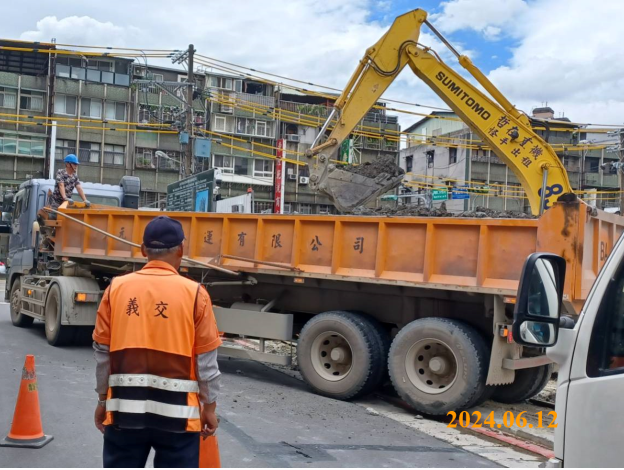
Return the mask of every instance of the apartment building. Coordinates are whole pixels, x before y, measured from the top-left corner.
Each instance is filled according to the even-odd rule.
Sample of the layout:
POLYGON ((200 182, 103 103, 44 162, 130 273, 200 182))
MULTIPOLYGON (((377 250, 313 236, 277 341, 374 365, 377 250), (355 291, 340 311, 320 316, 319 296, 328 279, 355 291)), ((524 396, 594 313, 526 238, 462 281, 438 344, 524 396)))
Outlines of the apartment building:
MULTIPOLYGON (((511 170, 490 150, 477 148, 481 142, 478 136, 452 112, 433 112, 430 117, 425 117, 406 129, 408 136, 408 147, 401 150, 399 162, 416 185, 411 190, 417 193, 427 193, 426 187, 446 185, 450 188, 457 188, 465 185, 465 181, 470 181, 472 189, 470 199, 451 199, 444 202, 450 211, 472 210, 475 206, 483 206, 497 210, 529 211, 528 200, 514 196, 523 193, 519 181, 511 170), (469 142, 472 148, 466 147, 469 142)), ((592 134, 589 130, 579 129, 565 117, 556 117, 551 107, 540 107, 533 110, 533 117, 556 121, 553 125, 535 129, 536 133, 555 146, 557 153, 568 172, 568 176, 574 189, 585 190, 597 189, 603 191, 611 190, 618 191, 617 175, 609 170, 603 170, 601 164, 617 161, 617 154, 600 149, 583 148, 583 144, 604 144, 611 138, 603 134, 592 134)), ((610 205, 607 201, 596 201, 599 207, 610 205)))
MULTIPOLYGON (((56 45, 9 42, 24 50, 14 51, 0 50, 0 190, 14 188, 28 178, 48 177, 52 124, 56 121, 55 168, 61 167, 66 154, 75 153, 81 162, 79 173, 81 180, 117 185, 123 175, 135 175, 141 179, 141 206, 164 207, 167 185, 179 180, 183 172, 182 164, 185 147, 180 137, 185 122, 186 72, 178 69, 137 63, 130 59, 108 56, 84 56, 55 53, 56 45)), ((197 172, 214 167, 222 169, 223 178, 220 188, 220 197, 225 198, 245 193, 251 188, 254 192, 254 212, 273 211, 275 162, 278 144, 289 161, 285 166, 284 211, 288 213, 325 214, 336 211, 329 199, 309 189, 309 174, 303 154, 311 145, 330 111, 336 96, 316 96, 255 79, 199 69, 195 74, 193 118, 196 139, 209 139, 209 153, 193 158, 192 171, 197 172)), ((391 155, 398 159, 398 118, 387 114, 382 105, 370 111, 342 149, 343 161, 363 163, 381 155, 391 155)))

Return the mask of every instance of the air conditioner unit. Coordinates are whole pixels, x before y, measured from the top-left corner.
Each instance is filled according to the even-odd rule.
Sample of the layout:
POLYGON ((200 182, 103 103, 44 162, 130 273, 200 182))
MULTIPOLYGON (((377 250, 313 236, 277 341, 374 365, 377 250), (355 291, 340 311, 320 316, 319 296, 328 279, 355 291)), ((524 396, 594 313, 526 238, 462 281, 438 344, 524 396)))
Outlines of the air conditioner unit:
POLYGON ((299 179, 299 184, 304 185, 310 184, 309 183, 309 177, 301 176, 299 179))
POLYGON ((232 106, 224 105, 222 103, 220 110, 223 113, 232 114, 233 112, 233 108, 232 106))
POLYGON ((145 77, 147 73, 147 72, 146 68, 142 67, 135 67, 133 71, 133 75, 136 77, 145 77))
POLYGON ((291 180, 296 180, 297 178, 296 174, 288 174, 288 179, 291 180))
POLYGON ((243 213, 245 208, 244 204, 238 204, 232 206, 232 213, 243 213))
POLYGON ((290 142, 300 142, 300 136, 296 134, 287 134, 286 136, 286 140, 290 142))
POLYGON ((293 175, 295 173, 293 168, 287 168, 287 174, 289 175, 293 175))

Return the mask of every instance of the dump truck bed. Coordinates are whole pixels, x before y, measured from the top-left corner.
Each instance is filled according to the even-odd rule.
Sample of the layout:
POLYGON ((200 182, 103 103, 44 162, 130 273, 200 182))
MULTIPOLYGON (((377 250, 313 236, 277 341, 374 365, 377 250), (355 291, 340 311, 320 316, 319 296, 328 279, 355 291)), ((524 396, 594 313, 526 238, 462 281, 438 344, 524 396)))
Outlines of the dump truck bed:
MULTIPOLYGON (((378 283, 447 290, 458 290, 515 296, 523 264, 529 253, 546 250, 563 256, 568 262, 566 301, 578 313, 598 272, 624 228, 624 217, 593 210, 593 216, 586 206, 576 202, 557 204, 539 219, 447 218, 274 215, 259 215, 174 212, 161 213, 181 221, 186 235, 185 255, 200 262, 217 264, 235 271, 265 273, 296 278, 312 277, 350 282, 378 283)), ((100 263, 145 263, 140 250, 59 216, 55 252, 56 257, 100 263)), ((92 209, 60 209, 66 214, 118 237, 140 244, 145 226, 155 216, 154 212, 106 208, 92 209)))

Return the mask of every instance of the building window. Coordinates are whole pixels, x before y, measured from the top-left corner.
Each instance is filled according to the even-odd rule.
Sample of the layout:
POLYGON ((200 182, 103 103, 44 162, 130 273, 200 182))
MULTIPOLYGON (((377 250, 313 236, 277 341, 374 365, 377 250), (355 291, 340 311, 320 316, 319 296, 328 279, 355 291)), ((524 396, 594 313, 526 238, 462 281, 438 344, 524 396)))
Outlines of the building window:
POLYGON ((259 201, 254 201, 253 206, 253 212, 256 213, 269 214, 273 213, 274 203, 275 202, 259 201))
POLYGON ((292 204, 290 203, 284 203, 283 209, 283 213, 286 214, 291 214, 292 212, 292 204))
MULTIPOLYGON (((155 82, 163 82, 165 77, 161 74, 149 73, 147 78, 155 82)), ((147 89, 148 92, 153 94, 157 94, 159 93, 161 89, 156 85, 150 85, 147 89)))
POLYGON ((172 107, 163 107, 162 112, 162 122, 165 123, 172 123, 175 121, 176 117, 176 113, 178 110, 178 108, 172 107))
POLYGON ((158 166, 159 170, 168 171, 179 171, 180 165, 181 156, 180 152, 167 151, 163 153, 167 156, 160 156, 158 162, 158 166))
POLYGON ((302 214, 310 214, 312 213, 310 204, 305 204, 301 203, 303 204, 299 204, 299 213, 302 214))
POLYGON ((79 152, 78 157, 80 162, 95 164, 99 163, 100 159, 100 151, 101 147, 99 143, 83 142, 81 141, 79 145, 79 152))
POLYGON ((244 118, 236 118, 236 133, 254 136, 263 137, 271 137, 271 129, 269 124, 265 121, 258 121, 254 119, 244 118))
POLYGON ((238 175, 248 175, 249 173, 249 162, 252 160, 244 157, 236 157, 234 163, 234 173, 238 175))
POLYGON ((457 162, 457 157, 458 149, 455 147, 450 147, 449 150, 449 165, 458 163, 457 162))
POLYGON ((0 136, 0 152, 7 154, 17 154, 17 139, 13 137, 5 136, 0 136))
POLYGON ((21 90, 20 95, 20 109, 24 110, 39 111, 43 111, 44 95, 43 93, 27 90, 21 90))
POLYGON ((60 114, 73 116, 77 115, 76 114, 77 97, 73 96, 63 95, 56 95, 54 99, 54 114, 60 114))
POLYGON ((93 118, 97 119, 101 119, 102 115, 102 101, 94 99, 86 98, 82 98, 81 103, 81 117, 93 118))
POLYGON ((75 154, 76 150, 76 141, 68 140, 56 139, 55 156, 56 160, 63 160, 67 155, 71 154, 75 154))
POLYGON ((331 207, 332 206, 320 204, 322 205, 319 205, 319 214, 331 214, 331 207))
POLYGON ((434 166, 434 161, 435 151, 433 150, 431 150, 426 152, 426 156, 427 164, 428 168, 433 168, 434 166))
POLYGON ((45 142, 44 140, 23 136, 16 136, 18 139, 2 137, 3 143, 2 145, 4 153, 16 153, 19 155, 23 155, 40 157, 44 157, 45 142), (17 152, 15 152, 16 148, 17 143, 17 152))
POLYGON ((215 116, 215 131, 220 132, 225 132, 226 130, 226 118, 221 116, 215 116))
POLYGON ((273 160, 268 160, 254 159, 254 176, 262 178, 273 178, 273 160))
POLYGON ((251 119, 241 118, 236 118, 236 133, 240 134, 251 135, 255 135, 255 120, 251 119))
POLYGON ((257 121, 256 124, 256 132, 255 134, 259 136, 268 136, 268 129, 267 122, 263 121, 257 121))
POLYGON ((239 92, 242 92, 242 80, 238 79, 234 79, 226 77, 210 76, 209 79, 209 86, 212 87, 217 88, 239 92))
POLYGON ((125 147, 121 145, 105 144, 104 149, 104 165, 123 165, 125 160, 125 147))
POLYGON ((16 107, 16 100, 17 94, 15 89, 8 88, 4 87, 0 87, 0 107, 4 108, 15 109, 16 107))
POLYGON ((155 169, 153 150, 151 149, 143 149, 137 148, 136 155, 136 168, 142 168, 155 169))
POLYGON ((413 155, 408 155, 410 156, 406 156, 406 173, 411 173, 413 170, 413 155))
POLYGON ((110 120, 124 121, 126 116, 126 104, 122 102, 105 102, 105 119, 110 120))
POLYGON ((232 156, 214 155, 213 164, 214 168, 220 168, 223 173, 232 174, 234 173, 234 157, 232 156))

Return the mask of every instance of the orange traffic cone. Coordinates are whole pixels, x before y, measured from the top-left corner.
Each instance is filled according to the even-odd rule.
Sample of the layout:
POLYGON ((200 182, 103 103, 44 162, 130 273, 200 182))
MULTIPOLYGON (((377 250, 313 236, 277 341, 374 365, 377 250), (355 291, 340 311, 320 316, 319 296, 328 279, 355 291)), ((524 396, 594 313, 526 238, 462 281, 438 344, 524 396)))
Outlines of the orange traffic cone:
POLYGON ((52 440, 53 436, 48 436, 43 433, 41 420, 35 369, 35 357, 32 355, 27 355, 22 373, 22 377, 11 429, 7 437, 0 442, 0 446, 11 447, 41 448, 52 440))
POLYGON ((200 436, 199 468, 221 468, 220 457, 217 437, 214 435, 204 439, 200 436))

